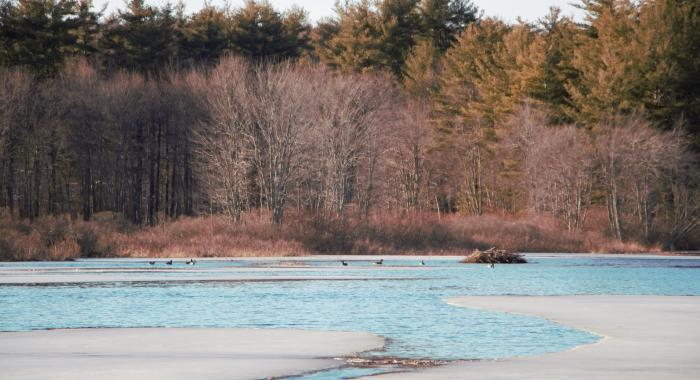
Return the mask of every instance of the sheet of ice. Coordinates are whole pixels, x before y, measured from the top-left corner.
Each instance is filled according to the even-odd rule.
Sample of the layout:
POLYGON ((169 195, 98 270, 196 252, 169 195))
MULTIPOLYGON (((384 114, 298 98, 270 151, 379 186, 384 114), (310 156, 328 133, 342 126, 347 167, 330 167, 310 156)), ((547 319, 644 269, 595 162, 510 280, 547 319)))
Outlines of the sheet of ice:
POLYGON ((494 361, 465 362, 408 374, 406 373, 374 377, 372 379, 620 379, 699 379, 700 372, 700 297, 628 296, 565 296, 557 297, 499 296, 470 296, 449 299, 449 303, 457 306, 537 316, 603 336, 599 342, 559 353, 494 361))
POLYGON ((0 366, 3 379, 130 379, 256 379, 303 373, 343 365, 342 361, 332 358, 383 347, 384 339, 375 335, 359 332, 329 332, 283 329, 157 329, 82 329, 0 333, 0 366))

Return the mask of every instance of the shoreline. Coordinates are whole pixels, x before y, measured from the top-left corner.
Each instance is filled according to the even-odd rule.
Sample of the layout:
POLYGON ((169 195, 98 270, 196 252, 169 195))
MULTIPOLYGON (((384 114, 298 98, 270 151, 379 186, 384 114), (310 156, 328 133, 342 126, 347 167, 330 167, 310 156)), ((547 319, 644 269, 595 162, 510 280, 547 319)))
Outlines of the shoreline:
POLYGON ((52 379, 152 379, 242 379, 286 377, 344 366, 344 361, 334 359, 381 348, 386 344, 383 337, 364 332, 336 332, 290 329, 244 329, 142 328, 99 328, 91 329, 36 330, 24 332, 0 332, 0 365, 3 369, 3 379, 43 379, 50 373, 52 379))
POLYGON ((454 306, 533 316, 588 332, 601 337, 598 341, 590 344, 578 346, 566 351, 529 357, 516 357, 499 360, 462 362, 415 372, 382 375, 372 378, 385 379, 509 379, 513 378, 526 379, 560 378, 575 379, 607 378, 612 379, 695 379, 700 372, 700 327, 696 324, 700 316, 700 297, 694 296, 470 296, 447 299, 448 303, 454 306))
MULTIPOLYGON (((27 263, 96 262, 111 262, 115 261, 130 262, 145 262, 151 260, 165 261, 169 260, 182 261, 193 257, 198 261, 224 262, 249 261, 326 261, 330 262, 343 260, 350 261, 371 261, 380 259, 393 260, 461 260, 470 254, 466 251, 464 255, 434 255, 428 254, 422 255, 418 254, 398 255, 313 255, 291 256, 229 256, 213 257, 181 256, 151 257, 132 256, 128 257, 90 258, 78 258, 67 260, 57 260, 53 261, 47 260, 0 261, 0 264, 27 263)), ((700 259, 700 252, 684 253, 667 252, 663 253, 575 253, 539 252, 537 253, 520 253, 527 258, 626 258, 649 259, 700 259)))

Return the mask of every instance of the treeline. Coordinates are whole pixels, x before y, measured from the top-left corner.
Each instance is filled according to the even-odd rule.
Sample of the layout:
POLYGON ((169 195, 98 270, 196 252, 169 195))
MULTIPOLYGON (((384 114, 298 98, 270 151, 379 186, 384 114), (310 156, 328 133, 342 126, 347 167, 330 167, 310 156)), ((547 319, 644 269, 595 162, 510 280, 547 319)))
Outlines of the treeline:
POLYGON ((15 217, 34 219, 43 215, 69 213, 88 221, 95 212, 110 211, 124 214, 132 223, 153 225, 184 215, 224 212, 237 221, 246 210, 270 209, 274 224, 282 223, 285 208, 338 217, 350 212, 366 216, 373 210, 418 210, 438 213, 519 214, 528 211, 553 215, 567 230, 599 229, 617 238, 684 248, 696 241, 700 218, 700 183, 697 156, 700 145, 700 7, 697 1, 665 0, 635 2, 621 0, 581 1, 587 19, 578 24, 555 9, 536 23, 509 24, 483 16, 470 2, 462 0, 409 0, 355 1, 338 4, 335 17, 310 25, 302 9, 279 12, 267 3, 247 2, 241 9, 206 8, 187 16, 181 6, 156 8, 131 0, 126 10, 105 17, 87 1, 5 0, 0 4, 0 160, 0 205, 15 217), (595 212, 603 212, 608 225, 600 224, 595 212))
POLYGON ((311 50, 310 39, 311 27, 303 10, 293 9, 283 13, 276 11, 269 3, 248 1, 243 8, 234 10, 207 6, 195 14, 185 15, 183 1, 174 7, 169 4, 160 8, 148 5, 142 0, 128 1, 126 9, 107 16, 94 7, 91 0, 1 0, 0 5, 0 64, 28 68, 40 78, 52 77, 58 74, 67 61, 76 57, 86 57, 108 74, 121 69, 138 72, 150 78, 158 76, 169 69, 214 64, 225 53, 234 53, 257 59, 280 60, 302 56, 311 50))
POLYGON ((247 0, 241 8, 206 6, 194 14, 184 14, 184 2, 180 1, 174 6, 167 4, 161 8, 148 5, 142 0, 130 0, 124 10, 107 16, 93 6, 92 0, 0 0, 0 64, 28 67, 41 77, 55 76, 71 57, 88 57, 108 73, 120 68, 136 71, 148 76, 157 76, 169 68, 182 68, 214 64, 225 54, 231 53, 252 59, 276 62, 296 58, 320 59, 336 67, 347 69, 389 69, 400 76, 407 55, 419 39, 431 40, 443 50, 447 49, 464 27, 478 18, 477 9, 466 0, 403 0, 344 2, 336 6, 337 17, 320 21, 317 25, 312 26, 305 11, 299 7, 280 12, 266 1, 247 0))

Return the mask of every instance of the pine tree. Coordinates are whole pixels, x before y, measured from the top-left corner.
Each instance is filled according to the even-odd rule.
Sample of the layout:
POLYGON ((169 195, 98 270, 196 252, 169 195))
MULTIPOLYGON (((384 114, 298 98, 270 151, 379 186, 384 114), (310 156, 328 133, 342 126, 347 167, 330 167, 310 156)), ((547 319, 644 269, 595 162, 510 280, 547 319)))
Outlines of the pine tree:
MULTIPOLYGON (((323 21, 316 29, 314 42, 320 59, 327 64, 347 72, 390 71, 398 78, 403 78, 406 61, 419 40, 424 40, 424 30, 426 26, 417 0, 385 0, 374 3, 368 0, 350 1, 336 7, 337 18, 323 21)), ((442 19, 442 29, 455 27, 448 21, 442 19)))
POLYGON ((569 111, 570 116, 582 124, 592 125, 613 113, 630 113, 643 107, 640 95, 640 81, 644 80, 640 67, 641 46, 637 41, 637 33, 639 16, 637 7, 629 0, 584 0, 581 7, 587 12, 587 27, 578 34, 578 40, 572 63, 580 75, 578 79, 568 84, 567 89, 571 95, 574 107, 569 111))
POLYGON ((11 46, 10 41, 14 34, 14 30, 11 27, 11 19, 15 10, 14 6, 10 0, 0 0, 0 66, 4 66, 10 64, 10 52, 11 46))
POLYGON ((438 93, 440 85, 440 79, 441 55, 430 40, 424 40, 414 47, 406 61, 403 78, 403 82, 404 86, 411 94, 420 98, 428 99, 433 97, 438 93))
POLYGON ((309 35, 310 29, 305 12, 299 9, 293 9, 284 15, 275 10, 268 1, 259 2, 248 0, 243 8, 239 9, 232 17, 232 48, 245 56, 258 60, 262 59, 276 61, 289 58, 299 57, 309 46, 309 35))
POLYGON ((695 1, 669 0, 643 1, 640 6, 638 39, 642 45, 643 61, 640 65, 643 76, 642 87, 640 91, 645 110, 651 118, 665 128, 672 128, 680 118, 684 118, 696 148, 700 150, 700 3, 695 1))
MULTIPOLYGON (((504 37, 503 48, 497 51, 495 55, 495 65, 503 70, 502 75, 497 69, 492 71, 493 80, 506 89, 499 94, 494 93, 488 96, 496 100, 492 106, 494 110, 494 123, 499 124, 520 105, 529 100, 539 101, 546 89, 545 87, 547 79, 544 71, 545 53, 545 44, 541 34, 535 32, 530 24, 520 23, 512 28, 510 32, 504 37)), ((488 94, 492 87, 487 84, 480 86, 479 92, 488 94)))
POLYGON ((107 69, 122 68, 138 71, 150 75, 158 75, 168 64, 172 63, 175 49, 172 30, 174 25, 174 19, 172 15, 172 8, 167 7, 162 10, 146 5, 143 0, 131 0, 128 4, 126 11, 121 11, 116 15, 107 20, 101 43, 107 69))
POLYGON ((560 9, 553 7, 548 15, 539 21, 539 32, 544 43, 543 80, 542 86, 532 94, 534 98, 542 101, 548 107, 551 123, 560 124, 573 121, 566 113, 571 104, 571 97, 567 89, 567 84, 576 80, 578 74, 572 64, 575 45, 576 27, 571 19, 561 16, 560 9))
POLYGON ((316 25, 312 30, 310 35, 311 43, 313 49, 308 53, 316 60, 325 62, 331 66, 334 59, 334 57, 340 54, 339 45, 332 40, 340 33, 340 23, 334 18, 325 18, 318 21, 316 25))
POLYGON ((76 17, 77 11, 77 3, 73 0, 18 0, 13 11, 8 12, 9 17, 2 22, 7 46, 6 59, 10 65, 26 66, 42 78, 51 77, 55 75, 63 65, 65 58, 75 46, 76 42, 74 31, 78 28, 79 22, 76 17))
POLYGON ((349 1, 336 6, 336 19, 327 20, 320 24, 316 31, 315 45, 320 59, 327 64, 346 72, 389 71, 399 78, 403 75, 405 61, 415 45, 420 34, 421 21, 417 6, 417 0, 385 0, 374 2, 367 0, 349 1))
POLYGON ((365 72, 380 69, 382 61, 381 36, 380 22, 377 14, 373 10, 369 0, 361 0, 357 2, 350 2, 336 5, 337 22, 333 23, 326 23, 325 31, 333 31, 332 37, 326 42, 316 45, 320 50, 318 54, 324 63, 344 72, 365 72), (332 30, 337 27, 337 32, 332 30))
POLYGON ((686 118, 689 130, 695 141, 700 145, 700 115, 698 111, 700 103, 700 47, 700 5, 693 1, 671 0, 644 1, 639 3, 628 0, 586 0, 580 6, 587 12, 586 27, 579 33, 572 64, 580 75, 569 82, 567 89, 571 95, 573 106, 569 111, 570 116, 583 124, 592 126, 612 115, 643 112, 662 127, 671 128, 679 118, 686 118))
POLYGON ((479 16, 478 8, 468 0, 422 0, 419 4, 419 9, 421 20, 421 33, 423 37, 432 40, 432 45, 442 52, 446 51, 455 41, 458 35, 470 24, 478 20, 479 16))
POLYGON ((544 44, 542 38, 527 24, 522 24, 511 27, 497 20, 487 19, 476 25, 469 26, 454 47, 447 52, 445 59, 445 67, 442 79, 445 104, 451 113, 456 113, 464 121, 478 121, 492 127, 498 126, 512 110, 525 99, 536 98, 544 86, 543 62, 544 58, 544 44))
POLYGON ((77 6, 77 26, 74 33, 76 39, 75 46, 75 54, 87 57, 93 57, 98 53, 99 49, 98 45, 100 29, 100 25, 99 20, 102 15, 102 11, 94 12, 93 0, 80 0, 77 6))
POLYGON ((380 45, 381 54, 380 65, 388 69, 398 77, 402 77, 405 59, 415 44, 416 35, 420 25, 420 20, 417 10, 417 0, 384 0, 378 3, 378 16, 380 32, 380 45))
POLYGON ((283 25, 284 25, 286 38, 288 42, 288 51, 287 56, 295 58, 306 55, 312 50, 311 39, 311 30, 312 28, 308 20, 308 13, 302 8, 298 7, 294 7, 284 12, 283 25))
POLYGON ((180 10, 176 17, 176 28, 179 50, 178 54, 181 64, 190 65, 200 63, 212 65, 217 63, 219 58, 230 48, 230 30, 225 12, 212 6, 206 6, 198 12, 194 14, 187 20, 180 10))

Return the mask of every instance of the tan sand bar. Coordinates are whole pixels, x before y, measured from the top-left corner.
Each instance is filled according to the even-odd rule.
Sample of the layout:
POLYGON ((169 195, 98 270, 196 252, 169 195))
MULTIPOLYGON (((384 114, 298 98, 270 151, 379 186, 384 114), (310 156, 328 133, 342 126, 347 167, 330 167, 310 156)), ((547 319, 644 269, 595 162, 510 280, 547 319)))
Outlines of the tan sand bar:
POLYGON ((537 297, 488 296, 484 297, 462 297, 450 299, 449 303, 458 306, 537 316, 603 336, 597 343, 578 347, 570 351, 533 357, 522 357, 499 361, 464 362, 413 373, 396 374, 376 377, 383 379, 650 379, 658 380, 673 379, 700 379, 700 297, 624 296, 583 296, 537 297))
POLYGON ((344 363, 331 358, 383 347, 383 338, 367 333, 343 332, 327 332, 281 329, 161 329, 82 329, 0 333, 0 379, 129 379, 256 379, 294 374, 334 367, 344 363))

